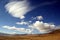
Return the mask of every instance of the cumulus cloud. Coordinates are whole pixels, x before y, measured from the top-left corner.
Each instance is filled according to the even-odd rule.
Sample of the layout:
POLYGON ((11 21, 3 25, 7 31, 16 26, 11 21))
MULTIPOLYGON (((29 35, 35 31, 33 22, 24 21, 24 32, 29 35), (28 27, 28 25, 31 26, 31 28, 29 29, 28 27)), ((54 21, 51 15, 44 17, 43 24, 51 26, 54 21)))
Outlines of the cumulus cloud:
POLYGON ((35 23, 28 25, 28 29, 24 28, 18 28, 14 26, 10 27, 11 26, 2 26, 3 28, 11 30, 16 30, 20 32, 23 32, 29 34, 33 34, 31 33, 36 34, 32 31, 38 30, 40 34, 43 34, 53 32, 55 30, 60 29, 60 26, 57 26, 53 24, 47 23, 42 22, 44 21, 35 21, 35 23))
MULTIPOLYGON (((39 31, 40 33, 44 34, 45 33, 49 33, 54 31, 55 30, 60 29, 60 27, 57 27, 56 25, 49 23, 45 23, 42 21, 40 21, 44 18, 41 16, 36 16, 35 19, 39 20, 37 21, 36 21, 31 24, 27 22, 22 21, 20 22, 15 23, 18 24, 23 25, 23 24, 28 26, 28 28, 30 28, 25 30, 30 32, 28 33, 33 33, 34 35, 33 31, 35 31, 35 29, 39 31), (32 30, 31 31, 31 29, 32 29, 32 30)), ((31 22, 33 21, 28 21, 31 22)))
POLYGON ((10 27, 11 26, 3 26, 3 28, 11 30, 16 30, 20 32, 24 32, 28 34, 33 34, 31 33, 35 34, 34 33, 33 31, 38 30, 40 34, 49 33, 54 31, 55 30, 60 29, 60 26, 57 26, 53 24, 49 23, 45 23, 42 21, 40 20, 43 19, 43 17, 41 16, 36 16, 35 18, 39 20, 32 23, 31 22, 33 21, 24 22, 26 21, 17 22, 16 24, 23 25, 27 25, 28 29, 24 28, 18 28, 14 26, 10 27), (40 18, 41 18, 42 19, 40 19, 40 18), (31 23, 31 24, 30 24, 30 23, 31 23))
POLYGON ((42 20, 44 18, 41 16, 37 16, 37 18, 36 16, 37 20, 42 20))
POLYGON ((57 29, 58 28, 60 27, 57 27, 53 24, 45 23, 42 21, 37 21, 31 25, 28 26, 33 29, 37 29, 40 33, 49 33, 57 29))
POLYGON ((35 16, 37 17, 32 17, 34 21, 35 19, 38 20, 43 20, 43 17, 41 16, 35 16))
MULTIPOLYGON (((31 34, 33 30, 29 29, 22 28, 18 28, 14 26, 10 27, 11 26, 2 26, 3 28, 11 30, 16 30, 20 32, 25 32, 23 33, 31 34)), ((16 32, 15 31, 15 33, 16 33, 16 32)))
POLYGON ((28 34, 32 34, 33 33, 33 29, 26 29, 26 32, 28 32, 28 34))
POLYGON ((31 10, 31 6, 30 8, 29 3, 27 0, 22 0, 24 1, 12 1, 6 4, 5 7, 6 9, 9 13, 10 14, 14 17, 22 19, 26 18, 25 17, 24 15, 31 10))

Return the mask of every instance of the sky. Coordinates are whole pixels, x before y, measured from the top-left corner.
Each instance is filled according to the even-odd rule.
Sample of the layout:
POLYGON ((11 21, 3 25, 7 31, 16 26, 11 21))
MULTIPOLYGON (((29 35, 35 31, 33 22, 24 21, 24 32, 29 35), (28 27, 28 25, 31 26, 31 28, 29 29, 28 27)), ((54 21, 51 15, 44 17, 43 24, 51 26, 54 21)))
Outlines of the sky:
POLYGON ((1 33, 14 34, 42 34, 49 33, 57 29, 60 29, 60 1, 58 0, 0 0, 0 31, 1 33))

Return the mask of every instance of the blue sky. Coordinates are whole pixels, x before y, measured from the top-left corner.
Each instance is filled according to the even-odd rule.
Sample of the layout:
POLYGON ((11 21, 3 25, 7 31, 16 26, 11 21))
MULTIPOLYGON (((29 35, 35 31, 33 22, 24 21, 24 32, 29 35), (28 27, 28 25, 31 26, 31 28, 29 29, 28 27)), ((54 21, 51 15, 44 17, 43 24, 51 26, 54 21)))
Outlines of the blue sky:
MULTIPOLYGON (((31 30, 31 33, 37 33, 38 34, 38 33, 45 33, 45 32, 41 32, 41 29, 38 29, 38 27, 34 27, 34 28, 28 26, 35 26, 35 23, 38 26, 38 23, 39 25, 41 24, 41 20, 43 22, 44 25, 46 22, 48 25, 55 25, 56 27, 60 25, 60 1, 59 0, 23 0, 23 1, 20 1, 20 0, 0 0, 0 32, 3 32, 3 33, 10 33, 11 34, 11 33, 14 34, 14 33, 17 33, 17 34, 25 34, 25 33, 30 33, 31 30), (19 30, 22 30, 22 31, 19 31, 19 30), (9 3, 11 3, 10 5, 9 3), (11 29, 9 29, 10 27, 11 29), (21 27, 22 29, 20 29, 21 27), (4 27, 7 26, 7 27, 4 27), (15 27, 13 28, 13 27, 15 27), (23 31, 23 30, 25 30, 23 31), (27 31, 27 30, 29 30, 27 31), (34 30, 32 31, 32 30, 34 30), (25 3, 25 4, 24 3, 25 3), (16 4, 16 5, 15 4, 16 4), (17 6, 16 5, 17 5, 17 6), (16 7, 15 6, 16 6, 16 7), (15 7, 15 8, 14 8, 15 7), (10 8, 11 8, 11 9, 10 8), (37 24, 36 23, 37 23, 37 24), (14 28, 15 28, 15 29, 14 28), (37 29, 36 28, 37 28, 37 29), (19 29, 19 30, 18 30, 19 29), (25 32, 26 31, 26 32, 25 32)), ((41 28, 40 26, 39 28, 41 28)), ((47 31, 46 33, 48 33, 47 31)), ((46 31, 45 29, 44 30, 46 31)), ((50 29, 49 29, 50 30, 50 29)))

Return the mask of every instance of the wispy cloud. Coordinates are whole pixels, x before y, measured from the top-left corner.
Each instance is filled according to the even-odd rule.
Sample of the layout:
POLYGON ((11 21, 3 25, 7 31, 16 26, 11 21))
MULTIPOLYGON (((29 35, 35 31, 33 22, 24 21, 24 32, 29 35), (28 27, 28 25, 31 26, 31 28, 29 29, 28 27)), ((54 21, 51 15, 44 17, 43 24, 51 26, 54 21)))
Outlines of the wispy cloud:
POLYGON ((31 6, 30 8, 29 3, 27 0, 22 0, 24 1, 12 1, 6 4, 5 7, 6 9, 9 13, 10 14, 14 17, 22 19, 26 18, 25 17, 24 15, 31 10, 31 6))
POLYGON ((30 23, 22 21, 21 22, 17 22, 16 24, 21 25, 28 25, 30 23))
POLYGON ((27 12, 31 11, 31 10, 36 8, 40 6, 42 6, 52 4, 57 2, 55 1, 50 2, 46 2, 40 3, 40 4, 36 6, 32 6, 31 8, 30 3, 30 2, 26 0, 20 1, 16 1, 18 0, 14 1, 14 0, 10 2, 5 5, 6 10, 10 13, 8 14, 10 14, 14 17, 22 19, 26 18, 25 17, 24 15, 28 13, 27 12))
MULTIPOLYGON (((21 32, 28 33, 26 34, 31 34, 33 30, 29 29, 22 28, 18 28, 14 26, 10 27, 12 26, 1 26, 4 28, 10 30, 15 30, 21 32)), ((15 31, 14 34, 16 33, 17 34, 15 31)))
POLYGON ((54 4, 58 2, 58 0, 51 0, 53 1, 48 1, 42 2, 38 4, 35 6, 34 7, 36 8, 48 5, 50 5, 54 4))

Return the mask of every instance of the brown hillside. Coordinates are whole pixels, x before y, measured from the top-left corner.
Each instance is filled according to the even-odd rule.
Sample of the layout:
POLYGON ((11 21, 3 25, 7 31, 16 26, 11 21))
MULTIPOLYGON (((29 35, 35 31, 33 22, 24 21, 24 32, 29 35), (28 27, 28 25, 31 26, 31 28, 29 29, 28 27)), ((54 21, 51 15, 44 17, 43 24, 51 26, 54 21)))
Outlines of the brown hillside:
POLYGON ((60 40, 60 30, 57 30, 53 32, 48 34, 44 34, 40 35, 41 34, 37 35, 38 34, 34 35, 32 35, 30 34, 31 35, 19 36, 15 35, 17 36, 0 36, 0 40, 60 40))

